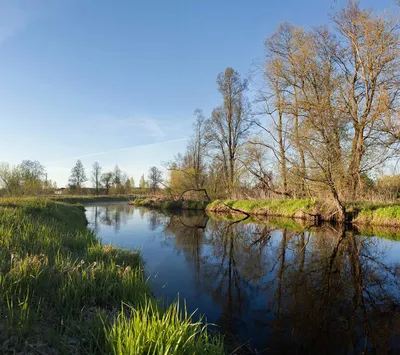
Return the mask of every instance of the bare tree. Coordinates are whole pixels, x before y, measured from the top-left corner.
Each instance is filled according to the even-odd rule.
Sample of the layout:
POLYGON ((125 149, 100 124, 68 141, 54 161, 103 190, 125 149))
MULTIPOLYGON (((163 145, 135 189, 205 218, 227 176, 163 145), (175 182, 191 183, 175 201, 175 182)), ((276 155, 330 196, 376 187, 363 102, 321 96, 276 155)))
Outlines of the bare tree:
POLYGON ((302 147, 308 160, 308 171, 304 177, 308 180, 327 187, 336 205, 339 220, 345 220, 345 209, 342 201, 341 190, 343 186, 343 174, 344 168, 342 151, 346 143, 346 120, 335 106, 339 95, 340 79, 335 63, 335 57, 336 39, 325 29, 316 29, 308 35, 307 46, 309 52, 307 64, 301 74, 302 85, 301 90, 301 105, 305 118, 303 123, 304 127, 300 141, 302 147))
POLYGON ((70 185, 75 187, 79 190, 82 186, 87 180, 84 168, 82 163, 79 159, 76 164, 72 169, 71 171, 71 175, 69 179, 70 185))
POLYGON ((305 155, 300 140, 303 118, 300 102, 301 98, 302 80, 301 76, 309 54, 307 43, 307 35, 304 30, 295 27, 287 23, 283 23, 274 34, 265 40, 266 55, 261 70, 267 90, 259 89, 259 97, 266 107, 264 112, 270 119, 272 128, 262 125, 258 121, 254 122, 265 131, 270 138, 271 142, 264 145, 272 150, 281 168, 281 178, 284 189, 287 193, 287 182, 288 178, 287 157, 289 146, 292 146, 291 153, 296 155, 300 172, 296 180, 300 182, 300 189, 294 186, 293 190, 299 190, 301 196, 305 194, 305 179, 301 177, 306 175, 306 166, 305 155))
POLYGON ((149 182, 149 186, 153 191, 154 193, 159 187, 159 186, 163 181, 162 173, 157 167, 153 166, 149 169, 148 178, 149 182))
POLYGON ((207 120, 207 138, 211 145, 216 151, 215 157, 220 161, 223 168, 224 178, 228 195, 233 196, 238 170, 238 156, 240 149, 245 142, 249 132, 250 124, 248 120, 250 112, 250 106, 248 101, 244 94, 247 89, 247 81, 242 79, 237 71, 231 68, 227 68, 224 72, 219 74, 217 78, 218 89, 223 98, 223 104, 213 110, 211 118, 207 120))
POLYGON ((109 194, 109 190, 112 185, 113 180, 114 176, 113 172, 106 172, 101 175, 101 182, 105 188, 106 189, 106 193, 107 195, 109 194))
MULTIPOLYGON (((312 182, 314 187, 329 191, 337 207, 339 219, 344 219, 345 212, 340 193, 343 183, 343 161, 342 150, 346 143, 346 121, 337 105, 339 95, 340 79, 336 62, 337 41, 325 28, 317 28, 307 33, 286 24, 279 28, 278 32, 266 41, 267 49, 267 58, 264 69, 264 75, 267 80, 267 89, 262 93, 267 113, 271 121, 272 129, 256 122, 270 137, 271 142, 253 142, 271 150, 280 165, 283 193, 287 194, 288 164, 290 164, 292 180, 300 180, 300 193, 304 195, 305 181, 312 182)), ((292 188, 296 189, 297 181, 292 188)))
POLYGON ((99 188, 101 184, 101 174, 102 168, 98 162, 95 162, 92 167, 92 174, 91 179, 95 188, 95 192, 97 196, 99 193, 99 188))
POLYGON ((116 186, 121 185, 122 181, 122 175, 123 175, 122 171, 117 164, 114 169, 114 179, 113 181, 116 186))
POLYGON ((335 14, 332 18, 341 37, 341 46, 335 58, 341 71, 342 83, 339 105, 342 114, 348 117, 351 128, 351 146, 348 168, 350 179, 351 195, 353 199, 361 188, 361 175, 381 164, 389 157, 387 145, 382 143, 387 138, 382 133, 384 122, 388 115, 392 115, 396 107, 399 92, 400 44, 397 19, 374 14, 369 10, 360 9, 358 1, 351 1, 346 8, 335 14))
MULTIPOLYGON (((284 67, 280 58, 272 57, 265 63, 263 70, 263 76, 266 81, 266 91, 259 89, 259 99, 263 104, 262 115, 268 118, 266 123, 262 123, 260 117, 256 117, 251 121, 256 127, 260 128, 260 134, 266 139, 254 139, 250 140, 251 144, 257 146, 259 150, 267 149, 272 152, 280 168, 280 176, 282 184, 282 195, 290 195, 288 192, 288 165, 287 152, 289 148, 288 118, 285 111, 286 101, 287 84, 283 78, 284 67)), ((257 173, 256 178, 265 175, 257 173)), ((255 170, 251 169, 249 171, 254 175, 255 170)))
POLYGON ((291 197, 290 193, 286 191, 281 191, 276 185, 275 177, 273 172, 275 165, 268 157, 268 153, 271 149, 264 148, 264 143, 259 141, 255 138, 245 146, 243 157, 239 158, 243 165, 247 170, 256 180, 255 188, 261 192, 263 192, 265 197, 267 193, 272 192, 273 194, 291 197))
POLYGON ((205 149, 206 145, 205 138, 205 122, 206 120, 202 110, 196 109, 194 113, 196 116, 196 120, 194 124, 194 133, 190 140, 187 148, 186 163, 187 167, 193 169, 195 185, 197 189, 203 187, 204 183, 205 175, 204 177, 205 169, 205 149))

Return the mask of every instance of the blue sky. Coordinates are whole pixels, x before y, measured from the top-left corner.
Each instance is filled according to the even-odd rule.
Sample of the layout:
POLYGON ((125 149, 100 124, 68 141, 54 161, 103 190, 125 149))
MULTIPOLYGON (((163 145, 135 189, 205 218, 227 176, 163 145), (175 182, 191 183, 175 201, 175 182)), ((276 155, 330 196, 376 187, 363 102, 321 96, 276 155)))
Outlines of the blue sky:
MULTIPOLYGON (((220 101, 215 82, 216 75, 230 65, 245 76, 251 67, 263 54, 263 40, 274 32, 280 22, 287 21, 306 28, 328 22, 328 12, 345 4, 346 0, 289 0, 285 1, 271 0, 141 0, 112 1, 94 0, 0 0, 0 126, 2 131, 0 143, 0 160, 15 164, 24 159, 38 160, 46 165, 49 178, 55 180, 60 187, 66 185, 72 167, 79 156, 88 171, 93 162, 98 161, 107 171, 117 164, 137 181, 150 167, 172 159, 174 155, 184 150, 193 120, 193 109, 202 108, 207 115, 220 101)), ((362 0, 361 5, 382 11, 386 8, 395 8, 392 0, 362 0)))

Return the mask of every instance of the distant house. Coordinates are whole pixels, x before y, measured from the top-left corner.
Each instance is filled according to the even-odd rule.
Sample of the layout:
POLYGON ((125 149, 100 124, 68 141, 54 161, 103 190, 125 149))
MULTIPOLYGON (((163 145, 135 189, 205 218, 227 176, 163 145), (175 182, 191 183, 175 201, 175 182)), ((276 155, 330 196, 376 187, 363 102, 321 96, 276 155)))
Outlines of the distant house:
POLYGON ((59 188, 55 190, 55 194, 60 195, 61 195, 65 192, 65 188, 59 188))

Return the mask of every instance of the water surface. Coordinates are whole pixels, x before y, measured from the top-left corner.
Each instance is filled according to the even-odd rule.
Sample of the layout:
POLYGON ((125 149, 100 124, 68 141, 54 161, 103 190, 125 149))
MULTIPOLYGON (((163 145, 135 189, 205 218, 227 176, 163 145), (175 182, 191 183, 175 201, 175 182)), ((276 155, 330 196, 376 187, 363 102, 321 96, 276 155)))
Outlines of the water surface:
POLYGON ((170 302, 176 299, 177 294, 186 300, 189 311, 196 310, 207 317, 207 321, 218 325, 219 330, 231 338, 246 342, 262 354, 321 354, 400 353, 400 242, 388 238, 360 235, 357 231, 326 225, 320 227, 296 224, 292 220, 254 221, 229 221, 208 216, 202 212, 164 212, 126 205, 126 203, 102 203, 86 206, 89 223, 104 243, 109 243, 131 249, 141 249, 154 294, 170 302))

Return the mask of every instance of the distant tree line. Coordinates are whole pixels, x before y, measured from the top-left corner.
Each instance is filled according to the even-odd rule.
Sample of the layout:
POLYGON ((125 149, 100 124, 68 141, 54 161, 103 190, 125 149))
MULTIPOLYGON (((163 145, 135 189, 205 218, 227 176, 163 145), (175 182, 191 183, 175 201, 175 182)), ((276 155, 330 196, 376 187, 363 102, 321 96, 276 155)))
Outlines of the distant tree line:
POLYGON ((131 178, 116 165, 112 171, 103 172, 103 169, 97 161, 92 165, 92 169, 88 178, 82 163, 79 159, 73 168, 72 168, 69 180, 69 190, 73 193, 87 193, 87 189, 84 188, 84 183, 90 180, 96 195, 103 194, 124 195, 124 194, 157 192, 160 188, 163 181, 162 172, 155 166, 150 167, 148 174, 148 179, 145 179, 144 173, 141 178, 137 187, 132 176, 131 178))
POLYGON ((96 195, 105 194, 120 195, 137 193, 138 194, 153 194, 159 192, 164 180, 162 172, 155 166, 150 167, 146 178, 144 174, 141 177, 137 187, 132 176, 131 178, 116 165, 112 171, 103 172, 101 165, 97 162, 93 164, 90 173, 87 175, 85 168, 79 159, 71 170, 68 186, 66 188, 58 189, 56 183, 47 179, 46 167, 38 161, 24 160, 20 165, 12 166, 7 163, 0 163, 0 196, 32 196, 53 194, 57 192, 69 194, 92 194, 96 195))

